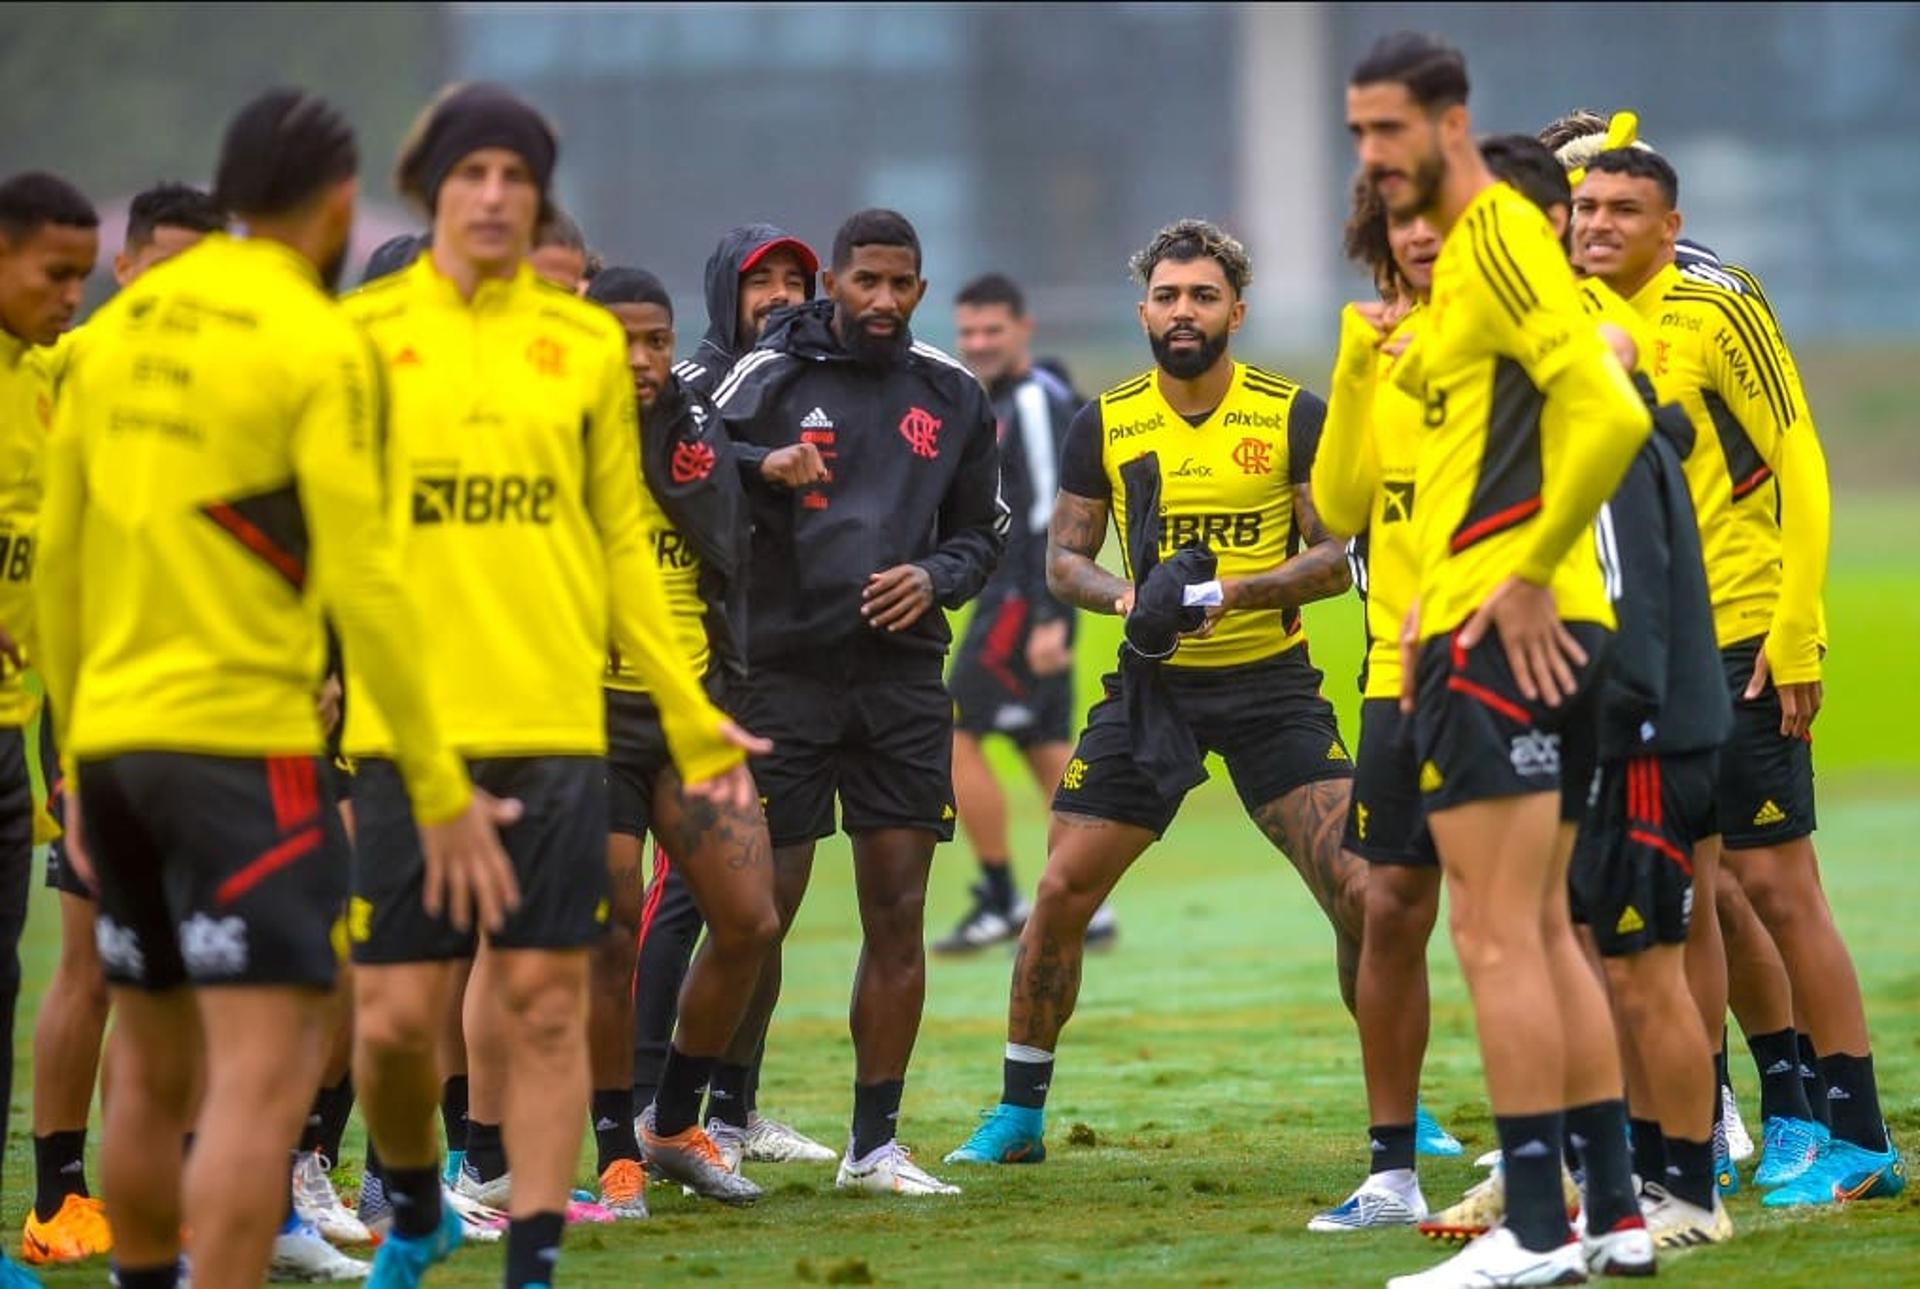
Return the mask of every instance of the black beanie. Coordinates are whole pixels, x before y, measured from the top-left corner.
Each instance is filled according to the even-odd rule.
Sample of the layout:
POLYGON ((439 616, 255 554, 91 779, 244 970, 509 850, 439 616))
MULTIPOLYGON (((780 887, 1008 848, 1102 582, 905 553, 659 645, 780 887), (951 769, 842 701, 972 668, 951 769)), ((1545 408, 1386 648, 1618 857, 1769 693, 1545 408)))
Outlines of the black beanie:
POLYGON ((621 266, 607 266, 597 273, 588 286, 585 298, 604 305, 629 304, 654 304, 664 309, 670 318, 674 315, 671 298, 657 276, 647 270, 621 266))
POLYGON ((505 87, 478 83, 459 86, 433 105, 426 120, 399 160, 396 177, 400 191, 432 214, 440 185, 460 159, 478 150, 491 147, 505 148, 523 158, 545 203, 558 153, 557 139, 544 117, 505 87))

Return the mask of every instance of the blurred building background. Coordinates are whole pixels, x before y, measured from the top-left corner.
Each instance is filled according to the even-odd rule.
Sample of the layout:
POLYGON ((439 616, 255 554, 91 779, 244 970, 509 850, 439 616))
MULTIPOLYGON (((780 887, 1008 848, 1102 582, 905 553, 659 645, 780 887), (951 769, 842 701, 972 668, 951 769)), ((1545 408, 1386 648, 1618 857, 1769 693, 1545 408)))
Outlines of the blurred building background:
MULTIPOLYGON (((223 117, 251 90, 295 80, 340 98, 364 131, 368 242, 415 220, 392 202, 384 175, 407 121, 436 85, 456 76, 504 80, 552 113, 564 137, 559 193, 608 259, 653 267, 677 293, 688 332, 699 330, 701 265, 723 227, 754 218, 779 221, 824 248, 841 216, 864 204, 896 205, 921 228, 934 295, 918 330, 939 343, 949 336, 944 305, 965 277, 992 267, 1027 283, 1049 347, 1075 358, 1089 387, 1142 362, 1125 259, 1160 224, 1189 213, 1221 219, 1249 242, 1256 264, 1248 346, 1313 378, 1323 368, 1337 302, 1366 288, 1337 253, 1351 160, 1341 112, 1345 72, 1375 35, 1406 25, 1444 32, 1469 55, 1476 125, 1484 131, 1532 130, 1571 106, 1637 109, 1646 135, 1676 161, 1689 232, 1761 273, 1798 347, 1857 355, 1920 343, 1920 242, 1903 225, 1920 200, 1910 125, 1920 114, 1920 5, 1361 4, 547 4, 13 5, 0 29, 0 171, 38 164, 73 174, 109 208, 155 177, 206 177, 223 117)), ((1912 386, 1876 393, 1854 367, 1847 389, 1911 406, 1912 386)))

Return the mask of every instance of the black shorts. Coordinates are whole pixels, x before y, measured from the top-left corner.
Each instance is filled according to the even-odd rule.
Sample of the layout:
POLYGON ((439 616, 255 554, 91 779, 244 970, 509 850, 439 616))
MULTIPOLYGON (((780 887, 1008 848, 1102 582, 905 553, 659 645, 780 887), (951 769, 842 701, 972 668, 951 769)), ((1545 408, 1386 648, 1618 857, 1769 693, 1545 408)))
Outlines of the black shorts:
POLYGON ((654 793, 662 773, 673 766, 657 706, 649 694, 611 690, 606 691, 608 746, 606 769, 610 833, 643 838, 652 824, 654 793))
MULTIPOLYGON (((606 856, 607 784, 603 758, 590 756, 476 758, 467 765, 474 783, 495 796, 522 802, 522 819, 500 833, 519 884, 521 903, 489 941, 499 949, 580 949, 600 940, 609 915, 610 888, 606 856)), ((356 825, 352 896, 347 923, 355 963, 390 964, 448 960, 471 956, 477 946, 477 931, 459 932, 445 916, 429 917, 423 906, 424 857, 404 783, 391 760, 360 759, 353 787, 356 825)))
POLYGON ((777 848, 817 840, 834 832, 836 796, 843 826, 849 834, 884 828, 912 828, 932 832, 941 842, 952 838, 955 815, 951 777, 953 710, 936 655, 862 643, 831 657, 758 665, 740 693, 739 720, 749 731, 773 741, 773 752, 754 761, 752 770, 766 810, 771 844, 777 848))
MULTIPOLYGON (((38 755, 46 795, 45 810, 55 824, 64 827, 64 786, 49 712, 43 707, 39 720, 38 755)), ((46 848, 44 885, 60 892, 90 901, 95 898, 95 891, 68 862, 63 841, 55 838, 46 848)))
MULTIPOLYGON (((1202 752, 1219 754, 1248 813, 1309 782, 1352 777, 1354 769, 1331 706, 1321 693, 1322 673, 1312 665, 1304 644, 1264 660, 1216 668, 1166 667, 1163 672, 1177 712, 1187 721, 1202 752)), ((1163 834, 1177 814, 1182 798, 1165 798, 1127 752, 1127 717, 1117 672, 1103 678, 1105 697, 1094 705, 1053 801, 1053 811, 1115 821, 1163 834)))
POLYGON ((1723 668, 1734 706, 1733 726, 1720 758, 1718 820, 1724 848, 1747 849, 1778 845, 1811 835, 1817 827, 1811 738, 1791 739, 1780 734, 1781 708, 1778 693, 1771 679, 1757 699, 1744 698, 1762 642, 1757 637, 1722 649, 1723 668))
POLYGON ((1571 870, 1572 901, 1579 921, 1587 922, 1604 957, 1629 956, 1659 945, 1685 944, 1692 912, 1694 845, 1714 835, 1717 825, 1718 751, 1663 755, 1603 763, 1598 771, 1594 808, 1581 826, 1571 870))
POLYGON ((1028 600, 1011 595, 995 603, 978 605, 965 637, 955 653, 948 680, 955 710, 955 728, 977 737, 1000 734, 1022 749, 1069 741, 1071 735, 1073 684, 1071 671, 1043 677, 1036 676, 1026 662, 1031 628, 1028 600))
POLYGON ((247 758, 139 751, 80 764, 79 774, 87 840, 99 887, 96 938, 108 981, 148 990, 229 984, 331 987, 338 964, 331 931, 348 888, 349 847, 339 818, 327 799, 322 761, 314 756, 247 758))
POLYGON ((1575 823, 1585 816, 1597 760, 1596 679, 1610 633, 1594 623, 1574 622, 1566 625, 1589 657, 1578 677, 1575 697, 1555 708, 1522 696, 1496 631, 1490 631, 1471 652, 1457 647, 1454 632, 1432 637, 1420 647, 1416 675, 1415 737, 1423 805, 1428 813, 1474 802, 1554 790, 1561 795, 1561 819, 1575 823))
POLYGON ((1360 739, 1351 799, 1342 847, 1374 863, 1413 866, 1437 866, 1438 860, 1424 817, 1419 786, 1419 762, 1415 751, 1413 721, 1402 712, 1396 699, 1378 698, 1362 700, 1360 739))

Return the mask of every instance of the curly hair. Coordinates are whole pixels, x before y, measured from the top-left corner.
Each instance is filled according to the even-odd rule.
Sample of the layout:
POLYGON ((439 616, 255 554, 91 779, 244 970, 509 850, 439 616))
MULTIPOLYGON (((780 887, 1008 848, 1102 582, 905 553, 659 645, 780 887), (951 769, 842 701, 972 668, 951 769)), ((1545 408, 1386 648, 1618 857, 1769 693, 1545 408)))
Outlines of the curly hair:
POLYGON ((1128 262, 1133 275, 1143 286, 1148 283, 1156 267, 1164 260, 1186 262, 1201 258, 1211 258, 1219 265, 1235 295, 1242 295, 1252 280, 1251 258, 1243 244, 1214 223, 1196 218, 1185 218, 1160 229, 1146 247, 1134 254, 1128 262))
POLYGON ((1558 118, 1539 131, 1537 137, 1542 144, 1556 152, 1574 140, 1595 134, 1604 135, 1608 128, 1609 120, 1607 116, 1585 108, 1577 108, 1558 118))
POLYGON ((1374 187, 1363 173, 1355 177, 1352 187, 1352 204, 1343 231, 1343 251, 1349 260, 1369 273, 1377 289, 1384 298, 1411 294, 1411 284, 1407 282, 1393 255, 1389 235, 1389 221, 1385 206, 1374 187))

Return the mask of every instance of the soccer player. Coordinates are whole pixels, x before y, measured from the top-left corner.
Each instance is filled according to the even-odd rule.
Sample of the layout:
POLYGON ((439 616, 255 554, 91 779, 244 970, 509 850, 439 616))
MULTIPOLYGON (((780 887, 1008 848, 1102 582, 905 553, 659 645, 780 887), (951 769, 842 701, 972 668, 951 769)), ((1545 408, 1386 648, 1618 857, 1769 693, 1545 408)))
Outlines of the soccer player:
POLYGON ((582 231, 578 223, 556 204, 549 203, 537 228, 529 261, 536 275, 545 281, 569 293, 580 294, 583 288, 590 254, 582 231))
MULTIPOLYGON (((89 202, 63 179, 31 171, 0 181, 0 471, 0 547, 6 559, 0 566, 0 1043, 0 1094, 9 1106, 13 1082, 13 1030, 21 974, 18 946, 28 912, 36 813, 29 770, 26 728, 36 705, 24 682, 34 633, 33 582, 42 500, 43 460, 53 409, 53 379, 43 357, 71 326, 98 250, 98 218, 89 202)), ((111 1240, 95 1205, 81 1200, 68 1210, 64 1197, 54 1199, 48 1218, 66 1218, 45 1234, 70 1256, 86 1256, 110 1247, 111 1240)), ((77 963, 67 1001, 79 1010, 76 1028, 95 1012, 77 963)), ((34 1285, 34 1277, 0 1253, 0 1286, 34 1285)), ((78 1118, 83 1133, 92 1086, 89 1073, 78 1118)), ((43 1246, 25 1238, 22 1255, 35 1262, 43 1246)), ((89 927, 75 926, 71 938, 90 938, 89 927)), ((36 1132, 36 1164, 47 1157, 36 1132)), ((85 1195, 84 1176, 78 1178, 78 1194, 85 1195)), ((63 935, 69 910, 62 905, 63 935)))
POLYGON ((47 687, 68 767, 69 858, 97 879, 99 944, 116 1014, 102 1166, 123 1287, 175 1284, 183 1205, 191 1212, 196 1284, 258 1284, 287 1200, 287 1165, 323 1054, 326 998, 335 970, 330 930, 346 884, 345 837, 320 792, 322 739, 313 696, 323 657, 322 606, 357 659, 368 693, 390 712, 401 766, 421 805, 421 841, 459 908, 511 881, 490 824, 498 808, 478 797, 442 737, 414 646, 418 635, 381 510, 378 386, 364 342, 326 298, 346 249, 356 190, 354 136, 334 108, 301 91, 277 90, 252 101, 229 124, 217 169, 215 201, 247 221, 247 240, 214 235, 124 291, 92 321, 66 375, 49 462, 37 599, 47 687), (183 1184, 181 1150, 204 1037, 206 1091, 183 1184))
POLYGON ((1364 178, 1357 181, 1346 236, 1347 256, 1371 272, 1381 301, 1349 305, 1342 315, 1340 348, 1328 403, 1326 428, 1313 463, 1310 493, 1329 532, 1352 537, 1355 582, 1364 597, 1368 648, 1364 666, 1360 740, 1343 846, 1369 863, 1355 1007, 1369 1102, 1370 1176, 1347 1200, 1311 1220, 1309 1230, 1335 1232, 1417 1222, 1428 1214, 1415 1172, 1417 1145, 1424 1135, 1416 1094, 1430 1027, 1426 950, 1439 911, 1440 865, 1422 816, 1410 723, 1400 709, 1400 634, 1419 573, 1414 531, 1415 473, 1425 414, 1421 402, 1392 381, 1392 367, 1423 321, 1440 236, 1418 215, 1390 219, 1379 195, 1364 178))
MULTIPOLYGON (((1596 156, 1576 198, 1579 250, 1586 268, 1619 290, 1656 329, 1655 387, 1685 407, 1697 433, 1686 467, 1701 530, 1725 679, 1734 700, 1734 731, 1722 758, 1718 798, 1726 861, 1785 960, 1797 1004, 1808 1018, 1832 1117, 1830 1133, 1815 1124, 1767 1125, 1767 1154, 1756 1180, 1769 1188, 1766 1205, 1785 1206, 1893 1196, 1905 1188, 1904 1168, 1880 1112, 1865 1012, 1853 966, 1819 882, 1811 833, 1815 825, 1810 730, 1820 706, 1825 633, 1822 595, 1830 537, 1830 505, 1824 456, 1791 357, 1770 313, 1745 294, 1682 273, 1672 249, 1680 227, 1676 175, 1663 157, 1643 149, 1616 149, 1596 156), (1810 1131, 1812 1149, 1787 1153, 1783 1130, 1810 1131)), ((1798 1056, 1789 1033, 1779 1043, 1778 1059, 1790 1066, 1798 1056)))
POLYGON ((940 673, 950 636, 941 608, 956 608, 979 592, 1003 550, 1009 515, 1001 496, 992 406, 978 381, 955 359, 911 337, 910 320, 926 291, 918 234, 898 212, 873 208, 852 214, 836 232, 823 300, 782 313, 721 386, 715 399, 731 433, 751 460, 811 435, 831 473, 798 489, 750 481, 753 522, 748 624, 749 677, 740 713, 774 738, 775 750, 754 771, 766 805, 783 935, 804 896, 817 840, 833 831, 837 796, 851 843, 864 940, 850 1017, 856 1060, 852 1132, 835 1184, 842 1188, 901 1194, 957 1194, 913 1163, 897 1139, 896 1123, 925 997, 924 900, 934 846, 952 836, 952 705, 940 673))
POLYGON ((1405 634, 1403 703, 1413 711, 1423 804, 1450 893, 1452 936, 1470 989, 1502 1154, 1506 1220, 1437 1268, 1391 1282, 1402 1289, 1576 1282, 1587 1273, 1652 1272, 1653 1252, 1632 1183, 1619 1056, 1603 990, 1573 935, 1566 895, 1567 862, 1592 767, 1591 677, 1614 620, 1591 525, 1650 429, 1650 416, 1596 324, 1586 317, 1568 262, 1543 212, 1490 174, 1472 140, 1465 59, 1436 38, 1403 33, 1380 39, 1349 76, 1346 113, 1360 163, 1393 216, 1423 216, 1442 236, 1425 327, 1396 365, 1395 380, 1422 395, 1424 431, 1415 479, 1420 580, 1405 634), (1560 1176, 1563 1132, 1580 1147, 1586 1173, 1585 1230, 1571 1241, 1560 1176))
MULTIPOLYGON (((47 850, 46 884, 60 894, 60 953, 40 1007, 34 1033, 33 1103, 36 1192, 22 1235, 22 1255, 30 1263, 68 1262, 111 1251, 111 1240, 101 1201, 89 1195, 84 1160, 88 1121, 107 1014, 107 986, 94 938, 94 894, 66 861, 57 839, 47 850)), ((225 229, 225 217, 205 192, 185 184, 164 183, 137 194, 130 204, 123 248, 112 263, 117 284, 124 289, 153 267, 198 244, 207 233, 225 229)), ((51 718, 41 721, 43 765, 51 796, 59 781, 57 759, 51 756, 51 718)))
MULTIPOLYGON (((757 802, 715 809, 687 798, 668 757, 658 709, 637 672, 616 656, 606 676, 610 821, 607 855, 613 890, 613 919, 594 957, 589 1035, 594 1063, 593 1119, 603 1204, 620 1216, 644 1216, 642 1149, 655 1174, 723 1202, 750 1203, 761 1189, 737 1173, 744 1135, 731 1125, 700 1126, 701 1101, 713 1066, 729 1043, 756 988, 763 960, 779 934, 765 819, 757 802), (662 838, 696 900, 708 933, 685 981, 677 1034, 668 1050, 655 1099, 646 1106, 637 1145, 632 1094, 632 1000, 638 931, 643 918, 642 843, 649 831, 662 838)), ((745 496, 728 440, 710 401, 690 391, 673 375, 674 321, 672 301, 654 274, 615 266, 597 275, 586 297, 613 313, 626 335, 628 362, 642 422, 639 450, 646 490, 642 495, 647 548, 666 586, 675 630, 716 694, 741 680, 748 533, 745 496)))
MULTIPOLYGON (((765 750, 709 704, 671 627, 659 572, 644 544, 632 383, 621 329, 606 312, 540 280, 526 262, 558 153, 551 127, 536 111, 498 86, 452 86, 425 109, 403 148, 396 176, 402 192, 432 218, 432 247, 406 269, 355 292, 344 307, 368 331, 392 396, 390 462, 404 573, 422 619, 416 649, 432 666, 426 684, 446 718, 447 736, 482 784, 523 804, 523 817, 503 834, 518 906, 486 922, 483 944, 459 904, 443 910, 410 822, 422 803, 396 772, 385 697, 350 704, 345 749, 359 764, 353 787, 357 838, 350 924, 356 980, 356 1089, 385 1170, 394 1223, 374 1262, 376 1284, 413 1284, 459 1240, 459 1217, 442 1206, 434 1126, 440 1092, 433 1051, 455 962, 480 950, 494 988, 469 987, 469 1006, 495 1010, 507 1050, 503 1127, 513 1173, 506 1281, 512 1287, 551 1282, 590 1088, 585 1030, 589 948, 604 936, 607 910, 604 671, 609 640, 634 665, 658 703, 667 742, 690 795, 719 809, 752 800, 742 750, 765 750)), ((350 676, 360 666, 347 641, 350 676)))
MULTIPOLYGON (((1343 592, 1351 584, 1343 548, 1320 524, 1307 483, 1324 415, 1323 401, 1283 376, 1234 360, 1230 343, 1244 320, 1252 265, 1242 244, 1211 223, 1190 218, 1161 229, 1131 263, 1145 294, 1138 314, 1156 365, 1088 403, 1070 426, 1050 528, 1048 586, 1063 601, 1090 612, 1129 614, 1137 588, 1096 564, 1111 515, 1129 552, 1142 539, 1129 470, 1150 468, 1158 474, 1161 552, 1201 543, 1218 558, 1218 599, 1199 635, 1184 639, 1158 669, 1171 710, 1163 741, 1222 754, 1243 805, 1263 834, 1291 860, 1351 951, 1358 949, 1364 869, 1339 846, 1352 765, 1306 647, 1299 606, 1343 592)), ((990 1164, 1044 1159, 1043 1110, 1059 1036, 1076 1003, 1086 927, 1123 874, 1171 825, 1186 791, 1149 771, 1118 673, 1105 678, 1106 697, 1092 708, 1053 800, 1047 864, 1022 936, 1012 975, 1002 1100, 948 1161, 990 1164)), ((1195 754, 1187 788, 1205 778, 1195 754)))
MULTIPOLYGON (((1012 875, 1005 800, 982 751, 983 738, 998 733, 1015 744, 1042 793, 1051 796, 1071 755, 1073 611, 1052 597, 1046 587, 1045 533, 1057 486, 1057 466, 1066 428, 1081 402, 1060 378, 1034 365, 1030 350, 1033 326, 1019 286, 1001 274, 988 274, 966 285, 956 297, 955 314, 959 355, 988 389, 1002 444, 1002 484, 1013 519, 1007 553, 976 603, 947 682, 955 697, 954 792, 959 824, 973 846, 980 869, 971 907, 951 933, 932 945, 937 952, 966 953, 1017 938, 1026 914, 1012 875)), ((1108 907, 1089 929, 1089 941, 1111 939, 1115 921, 1108 907)))
MULTIPOLYGON (((751 224, 729 229, 704 266, 708 328, 691 357, 674 365, 674 374, 692 395, 710 398, 734 365, 758 340, 775 310, 814 299, 818 259, 811 247, 776 225, 751 224)), ((692 892, 668 851, 656 840, 654 865, 646 900, 634 989, 634 1104, 652 1105, 675 1030, 680 996, 703 921, 692 892)), ((740 1048, 730 1048, 716 1063, 709 1082, 708 1124, 719 1127, 729 1149, 739 1146, 749 1162, 833 1161, 837 1152, 781 1121, 760 1114, 756 1104, 766 1017, 779 995, 778 945, 764 958, 761 989, 748 1015, 740 1048)), ((815 431, 803 429, 800 441, 767 453, 745 446, 735 453, 745 478, 793 490, 826 478, 815 431)))

